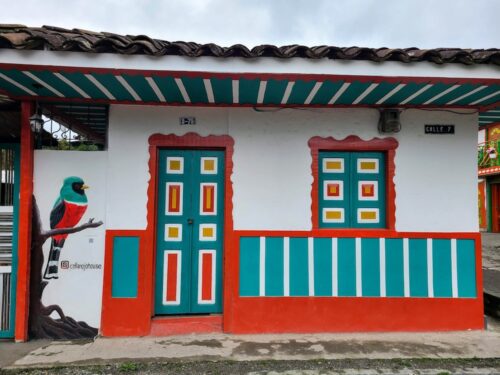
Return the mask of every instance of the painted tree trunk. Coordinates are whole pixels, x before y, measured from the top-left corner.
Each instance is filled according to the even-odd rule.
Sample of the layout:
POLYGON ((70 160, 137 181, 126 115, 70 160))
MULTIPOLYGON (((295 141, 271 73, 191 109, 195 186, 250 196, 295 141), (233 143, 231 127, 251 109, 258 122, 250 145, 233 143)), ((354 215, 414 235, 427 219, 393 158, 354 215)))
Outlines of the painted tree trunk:
POLYGON ((44 261, 43 246, 46 241, 53 236, 59 234, 69 234, 79 232, 86 229, 100 226, 103 222, 94 222, 92 218, 86 223, 73 228, 61 228, 48 231, 44 231, 42 227, 39 210, 35 198, 33 196, 32 223, 31 258, 30 285, 29 332, 30 338, 39 339, 69 339, 92 338, 96 336, 99 331, 95 328, 90 326, 84 322, 78 321, 70 317, 65 315, 61 307, 57 305, 45 306, 42 302, 42 297, 44 289, 48 285, 48 281, 42 281, 42 272, 44 261), (60 317, 55 319, 50 316, 55 312, 60 317))

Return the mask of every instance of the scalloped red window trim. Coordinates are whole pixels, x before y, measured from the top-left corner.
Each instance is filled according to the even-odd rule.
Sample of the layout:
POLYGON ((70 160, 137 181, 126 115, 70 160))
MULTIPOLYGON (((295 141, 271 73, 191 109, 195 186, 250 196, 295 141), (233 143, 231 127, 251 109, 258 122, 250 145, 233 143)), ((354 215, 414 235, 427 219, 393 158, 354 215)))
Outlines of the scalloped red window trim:
MULTIPOLYGON (((320 151, 375 151, 384 152, 386 155, 386 224, 385 228, 389 230, 395 230, 395 187, 394 183, 395 167, 395 151, 399 144, 395 138, 374 138, 370 140, 363 140, 357 136, 351 135, 342 140, 338 140, 332 137, 325 138, 316 136, 310 139, 308 143, 311 151, 312 161, 311 167, 313 178, 311 193, 312 204, 311 205, 311 217, 313 229, 320 229, 318 215, 319 206, 318 195, 318 184, 319 180, 318 169, 318 157, 320 151)), ((324 231, 329 229, 320 228, 324 231)))

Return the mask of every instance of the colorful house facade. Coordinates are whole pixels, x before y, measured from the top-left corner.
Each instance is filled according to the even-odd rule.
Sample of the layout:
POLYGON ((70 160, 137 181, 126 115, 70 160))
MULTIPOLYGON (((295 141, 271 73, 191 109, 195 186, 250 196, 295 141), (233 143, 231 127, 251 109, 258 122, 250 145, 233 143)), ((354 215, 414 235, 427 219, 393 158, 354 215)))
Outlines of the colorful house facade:
POLYGON ((204 332, 248 333, 459 330, 483 328, 481 252, 477 210, 476 161, 478 113, 500 106, 500 51, 448 49, 422 50, 287 46, 229 47, 188 43, 50 27, 36 28, 9 25, 0 27, 0 113, 6 118, 3 135, 14 173, 3 173, 2 186, 8 187, 11 200, 4 203, 11 230, 0 271, 9 283, 3 282, 2 335, 22 341, 32 337, 71 338, 95 336, 136 336, 204 332))
POLYGON ((500 148, 500 108, 496 108, 480 114, 479 120, 480 128, 478 135, 478 193, 479 225, 481 231, 500 232, 500 216, 498 211, 500 190, 499 185, 500 181, 499 177, 500 173, 500 158, 499 154, 500 148))

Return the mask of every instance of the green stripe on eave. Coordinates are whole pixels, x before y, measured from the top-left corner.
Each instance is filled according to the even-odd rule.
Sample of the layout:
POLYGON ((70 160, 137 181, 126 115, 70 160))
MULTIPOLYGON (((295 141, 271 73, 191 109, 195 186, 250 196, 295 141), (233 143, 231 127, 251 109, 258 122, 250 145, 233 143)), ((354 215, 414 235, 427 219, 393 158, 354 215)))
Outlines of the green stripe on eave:
POLYGON ((289 81, 285 80, 279 80, 269 79, 267 82, 266 91, 264 97, 264 103, 269 104, 281 104, 285 91, 289 81))
MULTIPOLYGON (((10 94, 17 96, 24 96, 29 95, 27 92, 21 89, 7 81, 4 78, 0 77, 0 89, 4 90, 10 94)), ((5 74, 5 71, 0 71, 1 73, 5 74)))
MULTIPOLYGON (((67 98, 84 98, 78 92, 65 83, 51 72, 47 71, 33 71, 31 73, 51 86, 57 90, 67 98)), ((52 96, 55 96, 55 93, 51 93, 52 96)))
POLYGON ((407 84, 400 90, 389 98, 382 104, 385 106, 392 106, 397 105, 415 93, 422 88, 426 86, 427 83, 412 83, 407 84))
POLYGON ((138 94, 142 101, 147 102, 158 102, 159 99, 153 90, 147 82, 144 76, 136 75, 127 75, 123 74, 122 76, 125 80, 135 91, 138 94))
POLYGON ((65 72, 60 74, 64 75, 63 76, 72 82, 81 89, 88 95, 93 99, 107 99, 106 95, 103 93, 91 82, 88 79, 84 74, 76 72, 72 73, 65 72))
POLYGON ((344 81, 325 81, 320 88, 311 102, 311 104, 316 105, 326 105, 340 88, 343 85, 344 81))
POLYGON ((351 104, 370 86, 371 82, 361 82, 353 81, 347 89, 334 104, 347 105, 351 104))
POLYGON ((99 82, 113 95, 116 100, 123 101, 135 101, 131 94, 127 91, 117 79, 114 75, 110 74, 97 74, 93 73, 92 76, 99 82))
POLYGON ((453 90, 447 94, 436 100, 431 103, 433 105, 445 105, 451 101, 458 98, 463 95, 464 95, 480 86, 481 85, 466 84, 464 84, 459 87, 453 90))
POLYGON ((394 83, 381 82, 378 86, 363 99, 359 104, 362 104, 371 105, 376 103, 387 94, 396 87, 399 83, 394 84, 394 83))
POLYGON ((241 79, 239 82, 239 103, 244 104, 256 104, 257 98, 260 82, 258 79, 241 79))
POLYGON ((292 91, 288 100, 286 104, 303 104, 309 95, 316 83, 315 81, 309 81, 297 80, 294 85, 292 91))
MULTIPOLYGON (((41 86, 42 87, 37 87, 39 83, 33 80, 18 70, 10 70, 2 72, 7 76, 16 82, 23 85, 30 90, 34 92, 40 96, 49 97, 57 97, 56 94, 49 90, 45 87, 41 86)), ((21 95, 30 95, 22 90, 23 94, 21 95)))
MULTIPOLYGON (((416 97, 406 104, 413 105, 420 105, 425 103, 426 102, 430 99, 446 90, 452 86, 452 84, 449 84, 437 83, 416 97)), ((428 104, 430 105, 434 105, 434 101, 428 104)))
POLYGON ((159 88, 166 100, 166 102, 173 103, 184 103, 182 95, 176 83, 175 82, 174 78, 170 77, 152 77, 153 80, 159 88))
POLYGON ((187 78, 185 77, 181 79, 190 99, 191 103, 195 104, 199 103, 204 104, 208 103, 207 93, 206 92, 204 83, 202 78, 187 78))
POLYGON ((215 103, 233 104, 232 84, 232 80, 229 78, 221 79, 213 78, 209 81, 211 81, 212 88, 214 95, 215 103))
MULTIPOLYGON (((484 89, 477 92, 453 104, 454 105, 459 106, 463 105, 467 105, 483 98, 499 90, 500 90, 500 85, 491 85, 493 86, 489 86, 484 89)), ((484 104, 482 103, 477 103, 480 104, 484 104)))

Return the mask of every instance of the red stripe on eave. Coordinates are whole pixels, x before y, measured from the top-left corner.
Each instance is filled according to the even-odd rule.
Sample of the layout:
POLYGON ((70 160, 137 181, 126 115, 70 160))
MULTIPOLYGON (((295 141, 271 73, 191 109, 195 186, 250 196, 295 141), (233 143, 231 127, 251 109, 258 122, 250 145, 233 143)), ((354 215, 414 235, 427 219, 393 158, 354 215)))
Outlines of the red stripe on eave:
POLYGON ((17 284, 16 288, 17 292, 15 323, 15 341, 26 341, 28 336, 29 299, 30 267, 31 231, 32 200, 33 192, 33 182, 34 154, 33 147, 34 138, 30 126, 29 119, 34 110, 33 103, 27 102, 21 102, 21 133, 20 156, 20 184, 18 234, 18 249, 17 284))
POLYGON ((143 76, 151 76, 181 78, 179 77, 200 78, 237 79, 245 78, 250 80, 255 79, 266 80, 270 79, 283 80, 319 81, 334 80, 340 80, 364 82, 377 83, 385 82, 392 83, 405 83, 410 82, 427 84, 428 83, 463 84, 469 83, 474 84, 500 84, 500 79, 494 78, 462 78, 395 76, 351 75, 321 74, 279 73, 250 73, 246 72, 236 73, 227 73, 203 71, 159 70, 131 69, 98 68, 92 67, 73 67, 49 65, 19 64, 0 63, 0 69, 13 70, 46 71, 54 72, 92 74, 103 74, 143 76))
MULTIPOLYGON (((104 104, 152 106, 194 107, 227 108, 231 107, 246 108, 274 108, 278 107, 283 108, 302 108, 306 107, 311 108, 386 108, 388 105, 360 104, 335 104, 331 105, 327 104, 266 104, 248 103, 250 104, 218 103, 192 102, 188 103, 149 101, 112 100, 104 99, 66 98, 39 96, 35 97, 23 95, 19 96, 7 94, 11 99, 21 101, 32 101, 36 100, 51 103, 71 103, 104 104)), ((408 104, 402 105, 398 104, 392 106, 404 109, 435 109, 439 110, 448 109, 475 109, 480 112, 482 112, 492 108, 496 108, 498 105, 483 107, 477 105, 473 106, 461 105, 439 106, 440 105, 412 105, 408 104)))

